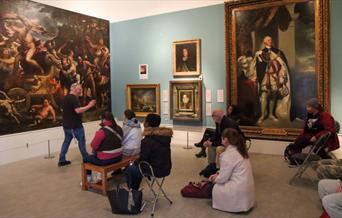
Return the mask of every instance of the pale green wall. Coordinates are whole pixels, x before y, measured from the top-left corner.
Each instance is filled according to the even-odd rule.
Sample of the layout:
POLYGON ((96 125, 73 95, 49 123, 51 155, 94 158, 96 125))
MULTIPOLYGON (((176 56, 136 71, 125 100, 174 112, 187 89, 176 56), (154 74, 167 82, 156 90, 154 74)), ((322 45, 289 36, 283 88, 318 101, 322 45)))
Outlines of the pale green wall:
MULTIPOLYGON (((165 89, 169 89, 169 81, 173 80, 172 71, 172 41, 185 40, 197 38, 201 39, 202 63, 203 86, 207 88, 211 88, 213 93, 219 88, 225 89, 224 30, 224 9, 222 4, 214 6, 171 13, 139 19, 111 24, 111 41, 112 97, 113 113, 120 119, 125 108, 126 102, 125 90, 126 84, 147 83, 160 83, 161 91, 165 89), (139 80, 138 69, 139 64, 149 64, 149 80, 139 80)), ((210 116, 202 122, 189 123, 193 125, 212 125, 210 116)), ((169 119, 169 115, 162 115, 163 123, 173 123, 169 119)), ((218 107, 225 108, 227 103, 213 103, 213 108, 218 107)), ((216 102, 216 98, 213 94, 213 102, 216 102)))
POLYGON ((342 120, 342 27, 341 23, 342 19, 342 0, 332 0, 331 3, 331 111, 336 120, 338 120, 341 124, 342 120))
MULTIPOLYGON (((224 4, 166 14, 111 24, 111 56, 112 78, 112 102, 114 115, 121 120, 122 114, 126 107, 126 97, 125 90, 126 84, 151 83, 160 83, 161 87, 161 91, 165 89, 169 89, 169 81, 173 80, 172 71, 172 42, 178 40, 183 40, 196 38, 200 38, 202 42, 202 71, 204 88, 211 88, 213 96, 213 103, 212 108, 218 107, 225 108, 227 103, 216 103, 216 90, 220 88, 225 88, 225 61, 224 22, 224 4), (138 64, 149 64, 149 80, 139 80, 138 75, 138 64)), ((342 85, 342 30, 341 26, 342 16, 342 0, 331 0, 331 76, 331 106, 332 113, 336 119, 342 122, 342 99, 341 95, 342 85)), ((204 121, 197 125, 212 125, 211 117, 205 117, 204 121)), ((169 115, 163 115, 163 123, 173 123, 169 119, 169 115)), ((203 112, 206 109, 203 103, 203 112)))

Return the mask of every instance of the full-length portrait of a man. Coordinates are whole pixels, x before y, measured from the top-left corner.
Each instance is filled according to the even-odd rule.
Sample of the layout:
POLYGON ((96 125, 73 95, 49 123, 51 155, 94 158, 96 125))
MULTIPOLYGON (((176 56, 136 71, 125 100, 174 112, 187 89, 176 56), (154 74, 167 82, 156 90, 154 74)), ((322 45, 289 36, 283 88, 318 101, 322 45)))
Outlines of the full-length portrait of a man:
POLYGON ((286 58, 284 54, 280 49, 273 47, 272 43, 272 39, 270 36, 266 36, 263 41, 264 47, 263 49, 256 52, 255 57, 255 66, 257 77, 259 84, 259 94, 261 114, 258 121, 259 124, 263 122, 264 120, 269 119, 276 122, 280 117, 284 118, 288 118, 291 104, 290 97, 290 86, 289 69, 286 58))

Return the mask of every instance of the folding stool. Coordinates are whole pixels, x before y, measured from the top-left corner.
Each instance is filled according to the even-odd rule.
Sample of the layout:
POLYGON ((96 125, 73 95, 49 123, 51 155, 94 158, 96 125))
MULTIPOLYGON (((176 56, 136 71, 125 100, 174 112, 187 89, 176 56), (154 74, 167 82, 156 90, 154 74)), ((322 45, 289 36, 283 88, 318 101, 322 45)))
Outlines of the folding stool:
POLYGON ((328 132, 320 137, 314 144, 310 149, 308 153, 298 153, 291 155, 291 159, 293 159, 296 164, 298 168, 297 171, 294 176, 290 179, 289 184, 291 185, 294 179, 296 178, 300 178, 306 170, 311 164, 312 162, 320 160, 321 158, 318 154, 319 151, 325 147, 326 147, 326 143, 328 140, 331 134, 332 133, 328 132))
POLYGON ((151 165, 147 162, 145 161, 141 161, 138 166, 141 174, 148 185, 152 194, 153 194, 154 198, 152 202, 152 206, 151 217, 155 216, 154 215, 155 207, 160 195, 162 194, 169 202, 171 205, 172 203, 172 202, 166 194, 162 187, 164 183, 165 179, 165 177, 156 177, 153 171, 153 169, 151 165), (145 167, 142 166, 146 165, 145 166, 145 167))

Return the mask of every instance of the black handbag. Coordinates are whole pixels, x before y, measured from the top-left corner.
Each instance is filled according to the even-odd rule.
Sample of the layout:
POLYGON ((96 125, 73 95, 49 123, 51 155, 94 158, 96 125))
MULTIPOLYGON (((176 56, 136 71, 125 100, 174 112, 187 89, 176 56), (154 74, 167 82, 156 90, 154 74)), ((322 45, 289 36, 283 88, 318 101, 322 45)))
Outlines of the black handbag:
POLYGON ((117 214, 137 214, 141 212, 142 202, 142 192, 143 191, 130 189, 126 187, 121 187, 118 184, 117 189, 107 191, 107 195, 112 209, 112 213, 117 214))

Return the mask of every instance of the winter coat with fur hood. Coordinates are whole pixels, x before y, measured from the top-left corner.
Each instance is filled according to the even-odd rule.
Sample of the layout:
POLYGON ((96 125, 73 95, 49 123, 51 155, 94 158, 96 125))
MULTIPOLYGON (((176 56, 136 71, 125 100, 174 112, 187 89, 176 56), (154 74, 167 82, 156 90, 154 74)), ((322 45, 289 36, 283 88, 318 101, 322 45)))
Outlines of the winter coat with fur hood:
POLYGON ((140 161, 145 161, 151 164, 153 170, 156 177, 164 177, 169 175, 171 171, 172 166, 171 159, 171 151, 170 147, 171 139, 173 133, 172 129, 164 127, 148 127, 144 129, 143 135, 144 137, 141 142, 140 161))

